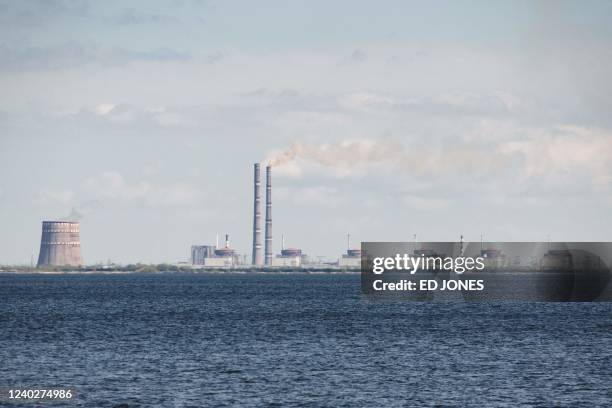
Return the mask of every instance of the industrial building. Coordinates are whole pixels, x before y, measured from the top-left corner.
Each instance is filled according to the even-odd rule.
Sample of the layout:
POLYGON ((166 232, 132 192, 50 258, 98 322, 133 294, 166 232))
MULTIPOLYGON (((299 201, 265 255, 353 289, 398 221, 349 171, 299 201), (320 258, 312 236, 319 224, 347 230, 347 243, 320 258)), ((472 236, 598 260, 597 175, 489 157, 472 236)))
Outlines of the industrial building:
POLYGON ((543 256, 540 262, 540 268, 545 271, 565 271, 572 270, 574 266, 572 253, 569 250, 563 249, 558 250, 550 249, 543 256))
POLYGON ((508 262, 506 255, 502 253, 502 251, 498 249, 481 249, 480 255, 483 259, 484 264, 487 269, 492 269, 501 268, 507 266, 508 262))
MULTIPOLYGON (((253 203, 252 248, 250 264, 256 267, 283 267, 298 268, 308 264, 308 259, 300 248, 285 248, 284 235, 282 241, 280 254, 274 256, 273 249, 272 216, 272 168, 269 163, 265 169, 265 225, 262 232, 262 214, 261 163, 254 163, 253 170, 253 203)), ((246 254, 244 259, 241 263, 241 257, 230 247, 228 234, 226 237, 225 246, 221 248, 217 239, 216 246, 206 245, 195 245, 191 247, 191 265, 201 265, 207 267, 234 267, 240 265, 247 265, 249 261, 246 254)), ((361 264, 361 250, 356 248, 350 248, 350 233, 347 237, 347 251, 337 262, 331 261, 328 265, 337 265, 344 268, 359 268, 361 264)))
POLYGON ((229 234, 225 234, 225 245, 220 249, 217 235, 216 245, 193 245, 191 248, 191 261, 192 265, 199 265, 207 267, 233 267, 240 264, 240 256, 230 247, 229 234))
POLYGON ((301 249, 297 248, 285 248, 284 236, 282 236, 281 253, 273 258, 271 266, 276 267, 301 267, 303 260, 304 256, 301 249))
POLYGON ((211 245, 191 245, 191 265, 205 265, 205 259, 208 258, 214 257, 215 246, 211 245))
POLYGON ((82 263, 80 237, 80 226, 78 221, 42 221, 42 232, 39 256, 37 266, 80 266, 82 263))
POLYGON ((361 267, 361 249, 351 248, 350 234, 347 234, 347 249, 346 253, 342 255, 338 262, 338 266, 345 268, 357 268, 361 267))
POLYGON ((338 266, 346 268, 357 268, 361 267, 361 249, 348 249, 346 253, 342 255, 343 256, 339 259, 338 266))

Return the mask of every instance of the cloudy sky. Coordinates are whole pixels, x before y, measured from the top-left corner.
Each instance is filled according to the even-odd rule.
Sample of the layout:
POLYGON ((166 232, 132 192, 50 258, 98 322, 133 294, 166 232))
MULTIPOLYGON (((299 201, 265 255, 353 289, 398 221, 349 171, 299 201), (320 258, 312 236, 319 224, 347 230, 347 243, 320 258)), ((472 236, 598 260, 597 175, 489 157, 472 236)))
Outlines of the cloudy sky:
POLYGON ((429 240, 479 239, 481 233, 489 240, 612 240, 612 2, 547 2, 265 1, 0 1, 0 263, 26 263, 38 255, 41 221, 68 216, 73 208, 80 213, 84 261, 153 262, 186 260, 191 243, 214 243, 215 234, 229 232, 233 246, 243 253, 251 251, 252 162, 274 160, 274 244, 279 251, 282 232, 288 245, 302 247, 309 255, 333 257, 344 251, 347 231, 357 240, 429 240))

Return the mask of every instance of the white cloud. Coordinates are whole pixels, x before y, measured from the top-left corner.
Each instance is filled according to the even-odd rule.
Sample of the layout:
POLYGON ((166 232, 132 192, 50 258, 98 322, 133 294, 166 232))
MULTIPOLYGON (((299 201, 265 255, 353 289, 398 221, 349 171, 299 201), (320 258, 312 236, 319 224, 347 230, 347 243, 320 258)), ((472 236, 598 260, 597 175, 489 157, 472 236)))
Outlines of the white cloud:
POLYGON ((4 71, 9 73, 35 71, 40 72, 79 68, 89 65, 96 64, 104 67, 115 66, 124 66, 131 63, 144 62, 185 62, 191 59, 191 54, 167 48, 160 48, 149 50, 138 50, 126 49, 119 46, 106 47, 98 44, 86 43, 78 43, 71 40, 58 44, 43 46, 10 47, 4 44, 0 44, 0 51, 4 57, 0 61, 0 72, 4 71))
POLYGON ((397 99, 389 95, 385 95, 380 93, 366 92, 356 92, 339 96, 339 106, 350 109, 356 109, 388 107, 392 107, 398 103, 397 99))
POLYGON ((345 199, 337 188, 318 185, 320 186, 296 187, 276 187, 274 193, 275 199, 290 203, 293 205, 306 207, 311 206, 331 208, 336 208, 342 204, 345 200, 345 199))
POLYGON ((113 104, 108 103, 104 103, 96 106, 94 110, 98 115, 105 115, 112 111, 115 107, 115 105, 113 104))
POLYGON ((338 65, 354 64, 358 64, 363 63, 367 60, 367 55, 365 51, 361 49, 354 49, 350 54, 350 55, 343 57, 338 63, 338 65))
POLYGON ((150 192, 145 197, 146 204, 152 206, 179 206, 196 204, 202 197, 204 193, 187 183, 175 183, 177 184, 158 186, 153 186, 150 192))
POLYGON ((193 123, 183 115, 179 113, 175 112, 162 112, 164 113, 159 113, 155 115, 155 119, 160 126, 167 127, 184 126, 193 123))
POLYGON ((146 181, 141 181, 133 183, 127 182, 120 173, 112 171, 107 171, 85 180, 84 187, 85 191, 90 194, 99 199, 107 199, 133 201, 138 200, 149 206, 179 206, 192 205, 198 202, 202 198, 203 193, 191 185, 183 182, 167 185, 159 185, 146 181))
POLYGON ((412 194, 407 194, 402 196, 402 202, 407 206, 414 209, 423 210, 435 210, 444 209, 449 206, 449 202, 447 199, 428 197, 420 196, 412 194))
MULTIPOLYGON (((334 177, 361 177, 370 173, 392 174, 400 180, 409 181, 425 178, 440 188, 452 179, 454 186, 465 186, 475 183, 487 186, 487 190, 498 193, 518 191, 524 187, 519 181, 528 182, 532 190, 544 195, 560 189, 582 193, 586 189, 609 190, 612 179, 612 135, 605 130, 565 126, 555 128, 533 127, 519 127, 500 121, 502 137, 486 137, 476 132, 476 137, 470 137, 470 130, 465 131, 464 136, 454 141, 438 144, 411 146, 397 140, 371 139, 349 139, 334 143, 295 143, 285 150, 271 151, 268 156, 281 176, 296 177, 320 176, 325 172, 334 177)), ((488 131, 495 133, 495 125, 487 124, 488 131)))
MULTIPOLYGON (((297 160, 293 160, 285 163, 281 165, 275 166, 273 171, 275 175, 280 175, 285 177, 294 178, 300 178, 304 173, 303 166, 300 165, 297 160)), ((269 159, 264 160, 264 164, 269 163, 269 159)))
POLYGON ((36 203, 44 205, 57 203, 58 204, 67 205, 72 203, 75 197, 75 193, 70 190, 42 190, 37 193, 34 200, 36 203))
POLYGON ((585 174, 591 178, 595 187, 602 188, 609 188, 612 180, 612 134, 601 130, 576 127, 562 127, 552 134, 539 131, 532 132, 527 139, 519 141, 512 141, 501 144, 497 149, 501 154, 518 155, 523 162, 522 173, 525 178, 550 178, 571 177, 576 175, 585 174))
POLYGON ((122 175, 113 171, 107 171, 95 176, 86 179, 84 185, 86 190, 95 196, 100 198, 119 199, 125 199, 129 200, 133 199, 142 198, 151 190, 151 185, 146 182, 141 182, 133 184, 128 184, 124 179, 122 175))
POLYGON ((155 162, 146 163, 143 167, 143 174, 146 176, 150 177, 158 175, 161 171, 163 167, 163 165, 161 161, 153 161, 155 162))

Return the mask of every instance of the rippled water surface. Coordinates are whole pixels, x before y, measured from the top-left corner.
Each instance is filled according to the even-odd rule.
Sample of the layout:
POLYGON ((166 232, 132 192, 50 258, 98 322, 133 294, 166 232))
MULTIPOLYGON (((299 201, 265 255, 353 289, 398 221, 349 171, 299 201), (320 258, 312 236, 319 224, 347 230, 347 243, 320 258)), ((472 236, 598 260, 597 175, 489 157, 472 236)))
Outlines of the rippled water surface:
POLYGON ((123 403, 131 407, 306 406, 310 407, 401 406, 612 406, 612 303, 371 303, 360 296, 358 275, 249 275, 125 274, 121 275, 0 275, 0 387, 31 387, 72 386, 78 391, 76 400, 58 405, 26 403, 22 406, 113 407, 123 403))

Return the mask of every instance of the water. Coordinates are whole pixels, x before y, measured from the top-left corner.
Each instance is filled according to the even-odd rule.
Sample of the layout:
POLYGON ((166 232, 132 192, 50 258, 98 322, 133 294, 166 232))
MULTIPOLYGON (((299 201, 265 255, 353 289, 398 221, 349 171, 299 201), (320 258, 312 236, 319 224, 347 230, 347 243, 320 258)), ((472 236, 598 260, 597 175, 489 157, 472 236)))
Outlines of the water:
POLYGON ((110 407, 125 403, 130 407, 269 406, 321 407, 392 406, 612 406, 612 303, 371 303, 360 296, 358 275, 250 275, 126 274, 122 275, 0 275, 0 387, 36 387, 69 386, 78 390, 76 400, 60 403, 21 403, 25 406, 110 407))

